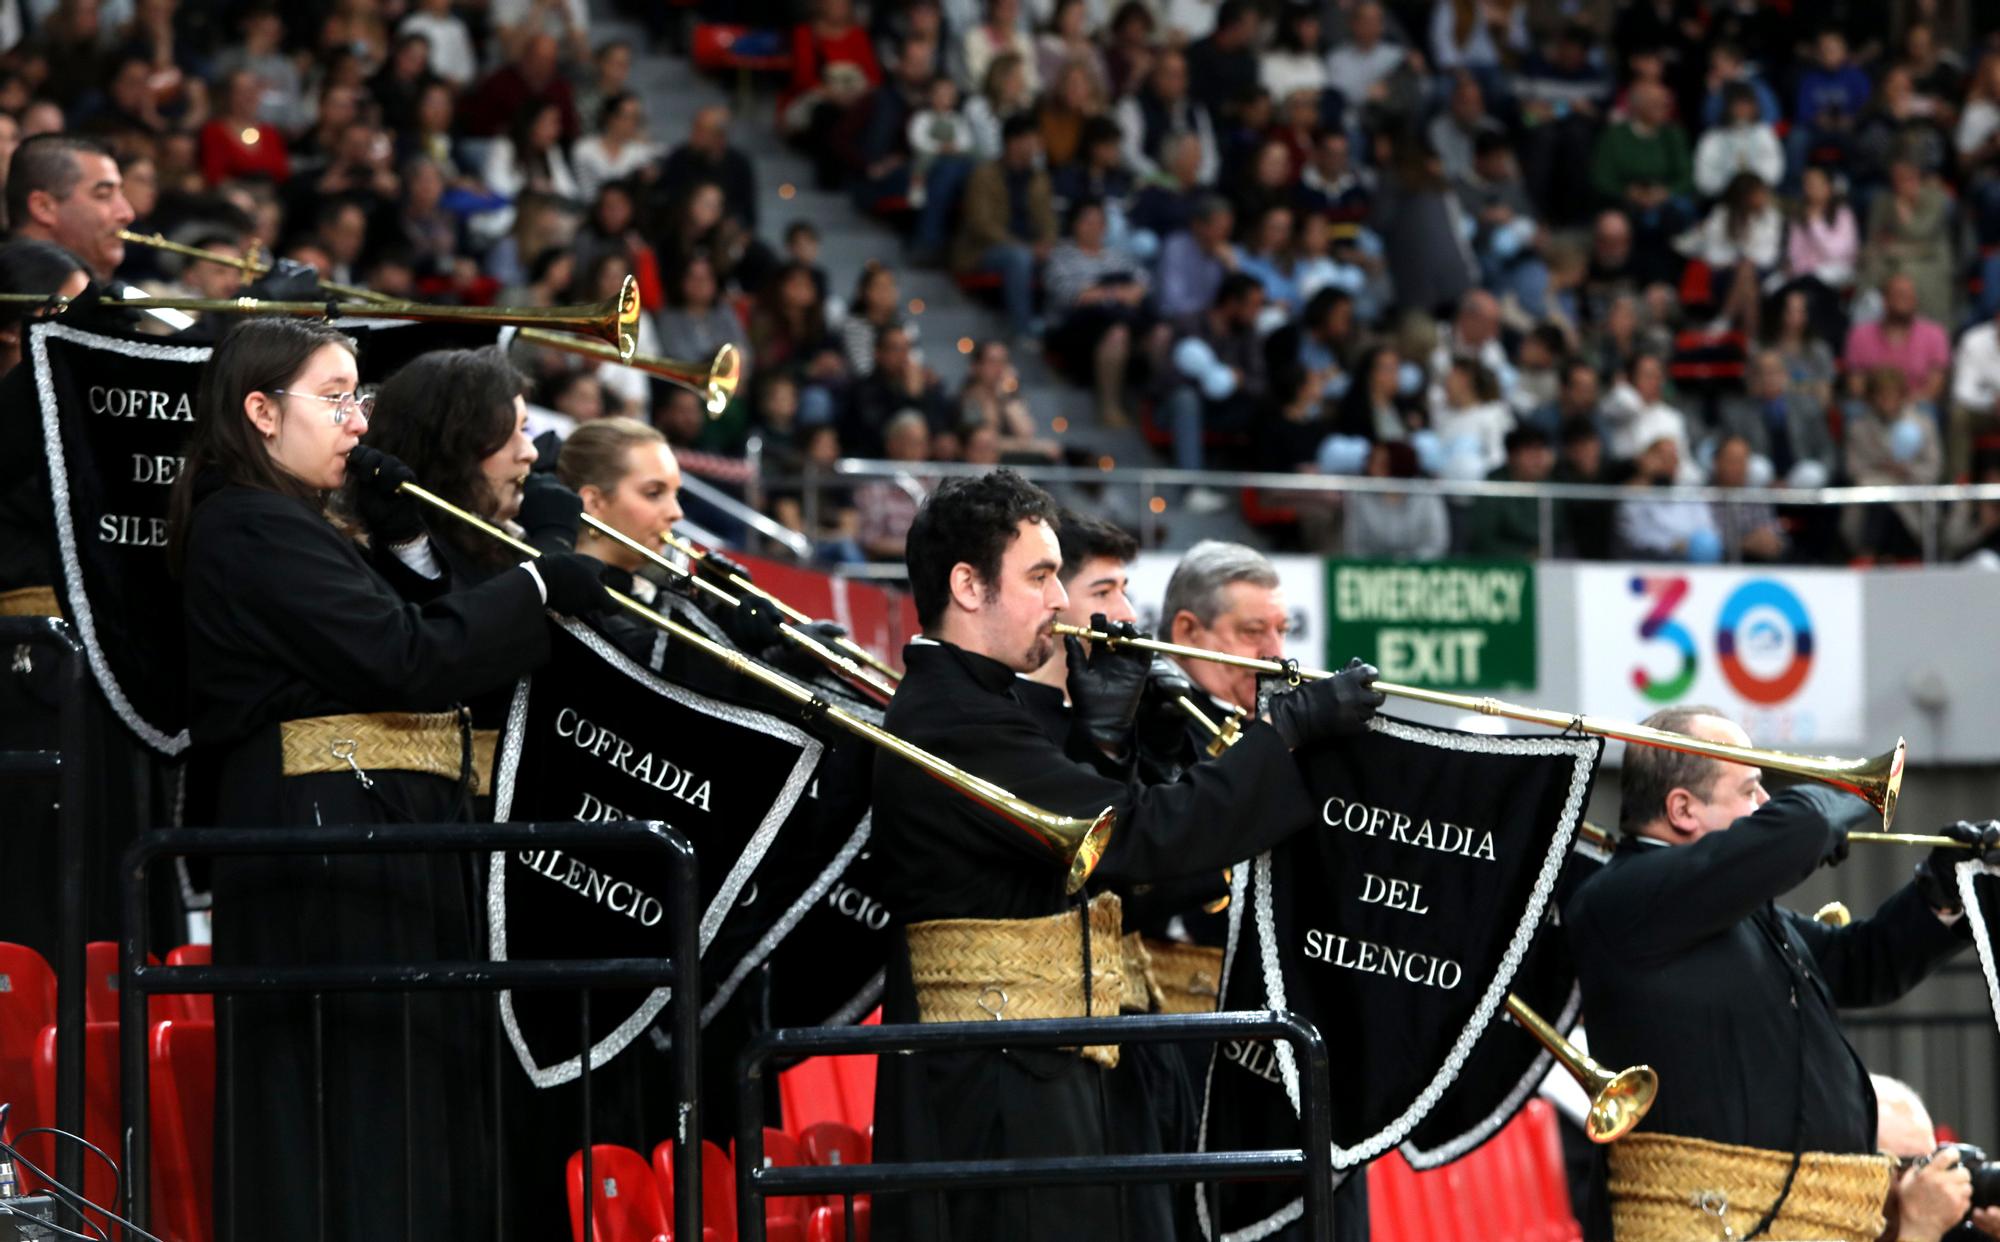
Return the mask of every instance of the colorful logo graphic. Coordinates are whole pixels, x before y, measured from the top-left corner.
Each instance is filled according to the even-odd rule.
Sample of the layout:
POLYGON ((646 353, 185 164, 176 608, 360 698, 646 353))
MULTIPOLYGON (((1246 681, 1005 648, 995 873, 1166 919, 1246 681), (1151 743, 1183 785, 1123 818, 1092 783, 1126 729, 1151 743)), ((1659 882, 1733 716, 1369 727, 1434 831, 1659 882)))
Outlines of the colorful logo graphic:
POLYGON ((1814 642, 1810 618, 1797 595, 1778 581, 1757 578, 1740 586, 1726 601, 1718 618, 1716 642, 1719 667, 1731 687, 1746 700, 1763 705, 1778 704, 1795 694, 1811 672, 1814 642))
MULTIPOLYGON (((1811 620, 1798 596, 1782 583, 1765 577, 1744 582, 1728 596, 1717 616, 1715 642, 1718 667, 1731 689, 1746 701, 1766 707, 1782 703, 1797 693, 1811 672, 1814 643, 1811 620)), ((1689 579, 1679 576, 1634 576, 1629 583, 1632 594, 1652 601, 1638 629, 1643 640, 1663 642, 1680 655, 1679 668, 1669 676, 1657 679, 1643 667, 1632 670, 1633 685, 1650 701, 1668 704, 1684 696, 1697 680, 1700 654, 1691 633, 1672 616, 1689 593, 1689 579)))
POLYGON ((1696 646, 1690 632, 1670 617, 1688 593, 1688 580, 1683 577, 1657 577, 1635 576, 1629 582, 1633 594, 1652 597, 1652 605, 1640 625, 1641 639, 1667 643, 1677 649, 1681 658, 1681 668, 1667 680, 1655 680, 1645 668, 1634 668, 1632 675, 1634 686, 1649 700, 1663 703, 1672 702, 1685 694, 1695 681, 1699 666, 1696 646))

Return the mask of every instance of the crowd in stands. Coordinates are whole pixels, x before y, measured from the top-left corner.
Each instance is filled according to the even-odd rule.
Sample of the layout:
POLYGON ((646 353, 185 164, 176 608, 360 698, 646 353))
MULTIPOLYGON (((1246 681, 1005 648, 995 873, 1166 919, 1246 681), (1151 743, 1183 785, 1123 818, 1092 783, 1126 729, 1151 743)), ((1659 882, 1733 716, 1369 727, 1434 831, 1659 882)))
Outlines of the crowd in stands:
MULTIPOLYGON (((903 256, 867 264, 854 288, 830 288, 811 221, 759 219, 758 176, 721 105, 663 118, 630 85, 634 47, 594 36, 584 0, 0 0, 0 157, 26 134, 68 129, 117 153, 132 228, 232 254, 286 255, 335 280, 420 299, 537 307, 602 299, 634 276, 649 309, 639 347, 662 358, 703 359, 728 342, 744 353, 746 382, 726 416, 710 420, 694 395, 633 370, 517 345, 545 427, 624 412, 659 425, 691 474, 748 495, 836 557, 897 559, 927 460, 1061 462, 1063 439, 1022 400, 1015 359, 1045 354, 1111 428, 1139 425, 1173 465, 1356 476, 1629 484, 1629 499, 1559 506, 1549 542, 1534 500, 1370 491, 1284 495, 1303 547, 1368 556, 1580 556, 1831 561, 2000 552, 2000 504, 1954 509, 1933 533, 1913 506, 1854 507, 1846 517, 1654 496, 1654 484, 1915 484, 2000 478, 2000 17, 1968 0, 881 0, 702 8, 703 18, 765 21, 789 71, 770 111, 821 182, 903 231, 903 256), (942 384, 897 271, 933 265, 998 305, 1009 331, 972 346, 963 384, 942 384), (801 502, 800 471, 847 455, 908 461, 911 477, 801 502)), ((130 247, 118 275, 154 289, 232 292, 236 271, 130 247)), ((1234 495, 1195 486, 1169 503, 1215 511, 1234 495)), ((632 12, 666 35, 665 3, 630 0, 632 12)))

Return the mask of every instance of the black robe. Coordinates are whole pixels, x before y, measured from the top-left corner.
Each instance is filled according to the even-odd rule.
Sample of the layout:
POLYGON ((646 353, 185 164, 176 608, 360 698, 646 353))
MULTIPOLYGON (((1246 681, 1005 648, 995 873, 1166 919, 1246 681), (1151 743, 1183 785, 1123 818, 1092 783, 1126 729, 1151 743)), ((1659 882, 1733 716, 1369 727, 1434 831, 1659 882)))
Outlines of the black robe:
MULTIPOLYGON (((549 641, 539 592, 526 572, 507 573, 418 607, 404 601, 370 565, 363 552, 303 500, 227 485, 200 499, 188 531, 185 588, 193 737, 215 780, 217 824, 282 831, 287 825, 448 821, 467 818, 463 784, 428 774, 378 771, 371 792, 349 773, 282 777, 278 725, 282 721, 343 713, 446 710, 472 694, 502 686, 548 657, 549 641)), ((217 1223, 221 1238, 312 1237, 322 1169, 330 1238, 401 1237, 407 1210, 420 1237, 487 1236, 492 1153, 485 1117, 489 1001, 450 995, 415 996, 408 1008, 412 1057, 404 1066, 404 1004, 396 994, 329 993, 320 1006, 323 1072, 315 1078, 313 1005, 309 998, 268 994, 218 1000, 217 1223)), ((457 856, 339 855, 227 859, 215 865, 214 956, 219 965, 460 960, 479 957, 467 861, 457 856)))
MULTIPOLYGON (((1121 886, 1216 868, 1268 848, 1313 819, 1312 806, 1289 752, 1270 727, 1253 723, 1236 749, 1171 785, 1146 786, 1117 780, 1070 758, 1023 704, 1014 672, 998 662, 944 644, 914 643, 905 649, 906 674, 884 720, 889 731, 1051 812, 1088 818, 1113 805, 1119 822, 1096 878, 1100 885, 1121 886)), ((885 1057, 878 1069, 875 1147, 879 1161, 1126 1154, 1155 1149, 1158 1136, 1132 1132, 1115 1073, 1069 1051, 1010 1050, 885 1057)), ((1063 892, 1064 870, 1027 834, 886 751, 876 759, 874 802, 875 857, 884 860, 885 900, 904 924, 942 918, 1024 919, 1061 913, 1072 906, 1063 892)), ((884 1242, 1033 1238, 1040 1242, 1142 1240, 1144 1224, 1165 1211, 1166 1187, 1092 1187, 878 1196, 874 1235, 884 1242)), ((906 949, 898 939, 885 982, 884 1021, 909 1022, 917 1017, 906 949)))
POLYGON ((1841 1030, 1836 1008, 1884 1005, 1907 992, 1970 939, 1964 920, 1948 927, 1935 916, 1912 885, 1898 890, 1870 917, 1837 929, 1775 905, 1773 899, 1808 877, 1834 847, 1836 828, 1863 805, 1849 795, 1818 786, 1790 788, 1729 828, 1680 847, 1624 840, 1608 863, 1570 898, 1562 911, 1579 977, 1593 1056, 1607 1065, 1649 1064, 1669 1083, 1640 1129, 1772 1150, 1867 1154, 1876 1151, 1876 1100, 1866 1069, 1841 1030))

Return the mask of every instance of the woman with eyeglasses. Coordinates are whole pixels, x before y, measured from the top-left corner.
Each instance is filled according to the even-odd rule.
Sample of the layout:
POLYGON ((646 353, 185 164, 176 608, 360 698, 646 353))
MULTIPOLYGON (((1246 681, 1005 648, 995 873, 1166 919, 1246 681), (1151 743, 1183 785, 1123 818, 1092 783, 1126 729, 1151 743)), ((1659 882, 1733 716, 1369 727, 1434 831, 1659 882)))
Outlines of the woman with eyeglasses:
MULTIPOLYGON (((218 346, 204 372, 187 459, 169 504, 169 556, 183 582, 194 759, 209 799, 204 822, 283 833, 290 826, 466 820, 470 771, 461 702, 531 671, 550 651, 544 610, 591 611, 606 603, 594 562, 570 553, 495 572, 479 585, 412 604, 373 565, 367 548, 422 524, 416 502, 385 487, 362 495, 359 530, 328 515, 326 498, 347 480, 350 456, 370 424, 351 339, 318 322, 246 320, 218 346)), ((219 1000, 217 1235, 226 1239, 310 1237, 323 1193, 330 1237, 400 1236, 408 1219, 421 1237, 485 1236, 487 1154, 481 1152, 483 1016, 477 1007, 443 996, 334 993, 312 999, 264 993, 219 1000), (383 1155, 423 1152, 420 1177, 382 1176, 383 1155)), ((221 966, 465 960, 478 954, 467 867, 460 856, 376 855, 229 857, 214 864, 214 960, 221 966)))

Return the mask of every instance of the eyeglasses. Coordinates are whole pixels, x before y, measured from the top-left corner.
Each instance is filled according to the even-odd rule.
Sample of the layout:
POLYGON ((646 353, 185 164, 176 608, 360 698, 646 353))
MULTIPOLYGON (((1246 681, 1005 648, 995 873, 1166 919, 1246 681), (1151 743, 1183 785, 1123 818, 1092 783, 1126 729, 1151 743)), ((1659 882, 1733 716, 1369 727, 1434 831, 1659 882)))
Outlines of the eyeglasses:
POLYGON ((372 417, 376 396, 373 390, 367 390, 329 395, 324 395, 281 389, 270 389, 270 395, 285 396, 297 396, 331 404, 330 420, 334 426, 341 426, 357 414, 365 421, 372 417))

